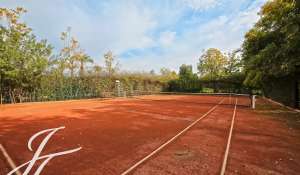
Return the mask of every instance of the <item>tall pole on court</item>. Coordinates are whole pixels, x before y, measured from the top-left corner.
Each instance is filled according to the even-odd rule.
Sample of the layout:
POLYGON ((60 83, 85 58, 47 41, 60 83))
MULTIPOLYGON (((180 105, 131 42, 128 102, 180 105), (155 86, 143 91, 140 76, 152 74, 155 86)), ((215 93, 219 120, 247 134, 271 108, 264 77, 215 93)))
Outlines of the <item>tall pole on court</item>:
POLYGON ((252 95, 251 98, 251 108, 254 109, 255 109, 256 97, 256 95, 252 95))

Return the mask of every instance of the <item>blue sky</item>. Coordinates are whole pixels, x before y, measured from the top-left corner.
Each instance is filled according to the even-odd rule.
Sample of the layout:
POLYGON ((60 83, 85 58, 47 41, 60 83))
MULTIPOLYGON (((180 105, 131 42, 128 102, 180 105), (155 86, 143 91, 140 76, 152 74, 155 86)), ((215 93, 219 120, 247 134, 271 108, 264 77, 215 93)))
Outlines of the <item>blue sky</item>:
POLYGON ((211 47, 218 48, 225 52, 231 51, 240 47, 242 43, 244 35, 253 25, 258 19, 257 13, 266 0, 102 0, 29 0, 1 0, 0 6, 12 8, 19 6, 26 8, 28 12, 22 19, 32 28, 34 33, 41 39, 46 39, 54 46, 56 51, 60 50, 62 44, 59 38, 62 31, 65 31, 68 26, 72 27, 72 33, 79 41, 84 51, 95 59, 98 64, 103 64, 103 54, 109 50, 113 51, 117 57, 121 65, 121 69, 135 71, 149 71, 153 69, 157 71, 162 67, 166 67, 175 70, 182 64, 192 64, 195 68, 202 51, 211 47))

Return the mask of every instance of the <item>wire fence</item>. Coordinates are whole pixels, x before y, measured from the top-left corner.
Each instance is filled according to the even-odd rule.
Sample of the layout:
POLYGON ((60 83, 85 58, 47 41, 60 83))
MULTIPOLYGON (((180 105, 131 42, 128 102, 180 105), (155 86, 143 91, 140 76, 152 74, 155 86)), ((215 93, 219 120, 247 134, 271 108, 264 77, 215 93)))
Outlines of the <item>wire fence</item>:
MULTIPOLYGON (((197 104, 206 104, 211 103, 215 104, 218 103, 218 100, 224 98, 226 99, 224 105, 232 105, 233 99, 238 97, 239 101, 239 106, 245 106, 254 108, 254 100, 251 95, 247 94, 240 94, 228 92, 226 93, 207 93, 185 92, 165 92, 161 87, 149 86, 135 87, 131 84, 125 83, 116 79, 115 82, 111 82, 109 86, 105 88, 101 87, 98 89, 93 82, 91 88, 90 83, 81 85, 80 87, 72 87, 70 84, 69 86, 42 92, 36 91, 32 93, 24 94, 18 98, 22 98, 21 102, 32 102, 55 101, 82 99, 105 98, 133 98, 143 100, 150 100, 158 102, 163 102, 170 103, 175 101, 179 103, 184 103, 187 105, 192 103, 197 104), (186 99, 182 98, 173 99, 168 97, 179 95, 186 96, 186 99), (190 98, 187 96, 194 96, 194 98, 190 98)), ((6 95, 7 103, 10 103, 10 96, 6 95)))

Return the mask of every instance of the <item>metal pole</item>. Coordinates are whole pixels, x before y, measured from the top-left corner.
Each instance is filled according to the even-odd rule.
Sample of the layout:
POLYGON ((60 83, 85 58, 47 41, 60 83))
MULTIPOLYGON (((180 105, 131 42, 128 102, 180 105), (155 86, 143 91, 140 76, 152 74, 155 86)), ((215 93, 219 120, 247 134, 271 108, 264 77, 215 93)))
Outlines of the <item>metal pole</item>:
POLYGON ((255 102, 256 104, 256 95, 252 95, 251 100, 251 108, 254 109, 255 109, 255 104, 256 106, 255 102))

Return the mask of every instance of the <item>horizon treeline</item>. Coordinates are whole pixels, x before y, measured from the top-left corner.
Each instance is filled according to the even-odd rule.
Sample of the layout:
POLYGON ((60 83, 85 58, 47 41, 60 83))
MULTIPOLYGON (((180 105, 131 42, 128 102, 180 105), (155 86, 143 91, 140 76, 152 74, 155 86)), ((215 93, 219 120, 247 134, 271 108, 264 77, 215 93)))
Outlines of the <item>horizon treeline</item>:
POLYGON ((192 65, 181 65, 180 72, 191 72, 184 76, 179 75, 179 79, 171 81, 172 90, 179 91, 196 91, 203 90, 203 86, 209 87, 213 91, 239 92, 254 93, 258 93, 277 100, 294 107, 300 107, 300 28, 300 1, 294 0, 272 0, 265 3, 261 8, 259 13, 260 19, 245 35, 244 41, 241 48, 227 54, 223 53, 217 49, 213 48, 206 50, 201 56, 198 63, 198 77, 192 74, 192 65), (190 71, 182 71, 181 69, 185 69, 190 71))
POLYGON ((122 83, 124 91, 159 91, 166 85, 169 80, 178 78, 176 72, 166 68, 162 68, 159 75, 153 71, 147 72, 136 72, 121 71, 120 66, 116 57, 112 51, 109 51, 103 55, 104 65, 94 64, 94 59, 84 52, 83 48, 81 48, 80 43, 71 33, 71 27, 67 27, 66 31, 62 32, 60 38, 63 45, 59 53, 54 53, 53 48, 46 40, 38 40, 26 23, 20 22, 21 15, 27 12, 24 8, 19 7, 15 9, 0 8, 0 17, 1 21, 0 34, 0 102, 5 103, 9 102, 12 103, 30 101, 62 100, 67 99, 103 97, 113 95, 115 88, 115 80, 119 79, 122 83))
MULTIPOLYGON (((201 89, 199 84, 197 75, 190 81, 190 75, 183 74, 194 74, 190 66, 182 65, 178 73, 167 68, 161 68, 159 75, 153 71, 147 72, 128 72, 120 70, 120 66, 116 57, 111 50, 103 55, 104 65, 94 64, 94 59, 85 53, 78 40, 71 33, 71 26, 62 32, 60 38, 63 45, 59 53, 53 53, 53 47, 45 40, 38 40, 27 25, 19 20, 22 14, 28 12, 23 8, 18 8, 14 9, 0 8, 1 26, 1 41, 0 84, 1 94, 0 92, 1 103, 8 102, 14 103, 18 102, 35 101, 58 100, 84 98, 103 97, 113 95, 115 88, 115 80, 119 79, 122 83, 123 91, 131 92, 138 91, 160 91, 165 90, 180 91, 195 91, 199 92, 201 89), (175 89, 171 87, 177 79, 181 84, 179 88, 175 89), (195 87, 191 90, 191 84, 195 87)), ((214 74, 214 79, 223 71, 215 71, 231 61, 237 61, 234 55, 225 56, 218 49, 209 49, 207 52, 209 58, 207 62, 203 63, 203 70, 201 74, 205 75, 205 71, 210 74, 214 74), (211 57, 216 53, 217 59, 215 60, 211 57), (215 67, 215 63, 220 66, 215 67)), ((234 65, 237 63, 229 63, 234 65)))
POLYGON ((104 65, 96 64, 93 58, 88 55, 80 45, 79 41, 73 36, 71 26, 62 32, 60 38, 63 46, 58 53, 54 53, 53 48, 46 40, 38 40, 26 23, 20 21, 21 15, 27 11, 19 7, 15 9, 0 8, 0 103, 11 103, 32 101, 60 100, 111 96, 115 92, 116 80, 121 80, 123 92, 132 93, 139 91, 163 91, 196 92, 245 92, 245 90, 263 90, 271 78, 293 75, 300 62, 300 21, 299 2, 294 0, 273 0, 268 2, 261 8, 259 21, 246 34, 242 47, 229 53, 224 53, 215 47, 203 51, 197 64, 197 73, 193 72, 192 65, 181 64, 178 73, 167 68, 162 68, 158 74, 153 71, 147 72, 137 72, 121 71, 117 58, 113 52, 109 51, 103 55, 104 65))

